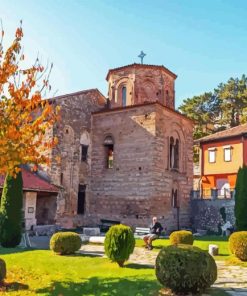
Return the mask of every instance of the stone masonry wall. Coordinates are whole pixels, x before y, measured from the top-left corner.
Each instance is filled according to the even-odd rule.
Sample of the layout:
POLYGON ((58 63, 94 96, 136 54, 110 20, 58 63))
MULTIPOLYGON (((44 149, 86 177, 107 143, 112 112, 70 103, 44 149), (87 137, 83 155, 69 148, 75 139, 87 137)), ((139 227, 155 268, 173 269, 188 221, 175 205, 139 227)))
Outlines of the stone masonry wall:
POLYGON ((120 70, 117 70, 109 76, 109 98, 111 101, 112 106, 122 106, 121 91, 123 85, 127 87, 127 105, 131 105, 140 104, 147 102, 153 102, 158 101, 166 106, 173 109, 175 108, 174 104, 175 92, 174 87, 175 81, 174 83, 175 78, 158 68, 151 68, 143 66, 144 67, 136 67, 134 66, 120 70))
POLYGON ((122 220, 121 222, 136 226, 147 226, 154 215, 170 230, 177 228, 177 209, 173 209, 171 205, 171 191, 174 185, 179 188, 180 208, 180 226, 188 226, 189 221, 188 214, 188 205, 189 193, 192 188, 192 125, 190 121, 156 103, 132 108, 94 114, 92 121, 92 162, 91 195, 89 199, 88 213, 91 223, 97 224, 101 218, 122 220), (169 146, 166 139, 176 131, 181 137, 183 150, 181 154, 181 172, 170 172, 167 166, 169 146), (105 155, 104 138, 110 134, 114 139, 114 169, 106 169, 105 164, 105 155))
POLYGON ((218 233, 219 229, 219 225, 223 225, 225 223, 220 212, 220 209, 224 208, 225 210, 226 217, 225 221, 229 221, 233 226, 235 223, 234 209, 235 199, 227 199, 207 200, 201 199, 199 200, 191 200, 190 205, 191 203, 191 220, 192 226, 196 229, 200 229, 207 230, 213 232, 218 233))
POLYGON ((91 112, 101 110, 104 105, 104 97, 96 90, 90 90, 56 98, 56 104, 61 106, 61 121, 57 124, 54 127, 53 133, 58 137, 59 143, 52 152, 53 154, 50 174, 51 180, 54 184, 62 187, 57 200, 57 210, 56 221, 66 227, 73 227, 82 224, 83 216, 77 214, 78 190, 79 184, 87 185, 86 190, 88 190, 90 174, 91 150, 91 112), (81 139, 88 139, 89 147, 87 162, 81 162, 81 139), (61 156, 61 161, 59 162, 55 160, 57 156, 61 156))
POLYGON ((156 105, 156 134, 155 157, 154 161, 153 172, 155 179, 155 195, 162 203, 165 223, 171 231, 177 228, 177 221, 179 218, 179 227, 186 227, 190 226, 189 219, 190 210, 189 205, 190 192, 191 192, 193 180, 193 140, 192 136, 193 126, 192 122, 184 117, 170 110, 159 105, 156 105), (179 168, 175 170, 169 167, 169 138, 172 137, 179 140, 179 168), (172 189, 178 189, 178 196, 179 214, 177 209, 172 207, 172 189))

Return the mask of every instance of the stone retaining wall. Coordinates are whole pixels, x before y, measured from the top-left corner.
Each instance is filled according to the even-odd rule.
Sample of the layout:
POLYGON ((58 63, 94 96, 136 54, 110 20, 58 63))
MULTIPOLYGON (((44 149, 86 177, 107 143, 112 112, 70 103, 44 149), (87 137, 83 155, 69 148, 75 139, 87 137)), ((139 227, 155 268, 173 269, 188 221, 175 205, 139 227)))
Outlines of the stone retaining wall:
POLYGON ((196 200, 191 200, 191 222, 192 226, 196 229, 204 229, 212 232, 219 233, 219 226, 225 224, 226 221, 230 221, 233 226, 235 223, 234 209, 235 199, 223 199, 211 200, 200 199, 196 200), (225 217, 221 214, 225 212, 225 217))

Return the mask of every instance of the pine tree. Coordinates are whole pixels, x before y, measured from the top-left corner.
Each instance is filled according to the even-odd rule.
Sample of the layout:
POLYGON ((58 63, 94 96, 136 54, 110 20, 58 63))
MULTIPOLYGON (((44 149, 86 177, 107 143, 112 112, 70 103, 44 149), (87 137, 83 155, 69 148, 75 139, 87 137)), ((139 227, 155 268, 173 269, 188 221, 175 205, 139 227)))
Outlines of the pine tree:
POLYGON ((22 234, 22 216, 23 194, 22 189, 23 183, 22 178, 22 174, 20 171, 15 177, 8 175, 6 177, 2 194, 1 202, 1 206, 0 210, 1 214, 0 242, 3 247, 16 247, 20 243, 22 234))
POLYGON ((244 167, 239 169, 237 177, 236 185, 235 202, 235 212, 237 231, 247 230, 247 185, 246 187, 247 181, 247 168, 245 165, 244 167))

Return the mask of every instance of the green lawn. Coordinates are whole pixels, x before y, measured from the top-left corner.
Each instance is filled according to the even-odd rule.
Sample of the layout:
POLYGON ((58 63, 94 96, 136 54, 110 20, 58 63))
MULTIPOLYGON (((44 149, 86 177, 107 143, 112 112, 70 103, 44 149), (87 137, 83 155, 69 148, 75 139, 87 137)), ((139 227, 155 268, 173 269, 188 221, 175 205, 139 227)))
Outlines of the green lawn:
MULTIPOLYGON (((115 263, 110 263, 108 259, 97 257, 79 255, 71 256, 62 256, 54 255, 51 251, 41 250, 6 249, 0 248, 0 257, 6 260, 8 273, 6 282, 8 289, 5 293, 2 289, 1 295, 17 296, 30 295, 38 295, 75 296, 79 295, 87 296, 92 295, 109 296, 113 295, 124 296, 158 295, 161 288, 156 279, 154 269, 146 266, 128 263, 125 268, 119 268, 115 263)), ((221 290, 217 290, 213 289, 209 294, 215 296, 223 296, 227 295, 221 290)))
MULTIPOLYGON (((208 250, 209 243, 210 244, 215 244, 219 246, 219 256, 216 257, 216 260, 223 260, 228 258, 230 254, 228 248, 228 238, 224 237, 214 236, 206 236, 204 237, 196 238, 193 245, 198 247, 204 250, 208 250)), ((154 249, 153 250, 155 251, 159 251, 162 247, 167 246, 170 244, 168 239, 158 239, 153 242, 154 249)), ((140 247, 144 246, 143 240, 137 238, 136 242, 136 246, 140 247)))

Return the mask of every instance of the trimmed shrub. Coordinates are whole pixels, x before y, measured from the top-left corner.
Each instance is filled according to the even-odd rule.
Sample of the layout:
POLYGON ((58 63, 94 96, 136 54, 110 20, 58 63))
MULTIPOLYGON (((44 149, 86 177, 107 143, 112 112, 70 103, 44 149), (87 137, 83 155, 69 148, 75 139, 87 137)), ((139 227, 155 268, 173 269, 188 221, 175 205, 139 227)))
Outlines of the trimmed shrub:
POLYGON ((125 261, 129 259, 130 254, 132 254, 135 246, 135 242, 134 235, 132 229, 128 226, 120 224, 118 225, 113 225, 106 234, 104 245, 106 256, 113 262, 117 262, 120 267, 123 267, 125 261))
POLYGON ((16 247, 21 242, 22 232, 22 217, 23 195, 23 186, 22 175, 20 171, 15 178, 9 175, 6 176, 1 200, 1 206, 0 210, 1 214, 0 241, 2 246, 7 248, 16 247))
POLYGON ((173 246, 164 247, 159 253, 156 259, 156 276, 159 282, 166 287, 171 289, 174 293, 201 293, 211 286, 217 278, 217 267, 213 257, 206 252, 196 247, 189 245, 171 245, 173 246))
POLYGON ((235 189, 236 187, 235 198, 235 206, 234 210, 236 219, 236 226, 238 231, 240 231, 247 230, 247 214, 246 216, 247 208, 247 185, 246 187, 247 179, 247 168, 245 165, 243 168, 239 168, 239 170, 237 176, 236 184, 235 189))
POLYGON ((4 260, 0 258, 0 283, 2 283, 6 277, 6 264, 4 260))
POLYGON ((81 238, 80 237, 77 233, 71 232, 57 232, 59 233, 55 233, 51 238, 50 243, 50 249, 54 251, 56 253, 61 255, 65 255, 72 254, 79 250, 82 244, 81 238))
POLYGON ((241 231, 231 234, 231 236, 229 238, 229 246, 230 252, 236 256, 238 258, 243 261, 247 261, 247 231, 241 231))
POLYGON ((183 244, 193 245, 194 238, 192 232, 184 230, 180 230, 182 231, 176 231, 172 232, 169 238, 172 245, 183 244))

